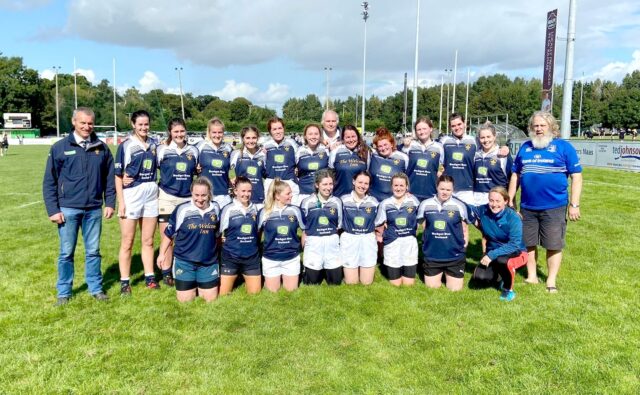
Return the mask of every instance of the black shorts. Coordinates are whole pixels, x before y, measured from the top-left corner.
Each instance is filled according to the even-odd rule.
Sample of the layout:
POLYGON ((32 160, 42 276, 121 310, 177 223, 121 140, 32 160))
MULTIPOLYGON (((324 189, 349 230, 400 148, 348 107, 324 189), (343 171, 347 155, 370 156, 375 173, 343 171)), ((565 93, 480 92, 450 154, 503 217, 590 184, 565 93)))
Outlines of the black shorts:
POLYGON ((444 272, 447 276, 455 278, 464 278, 464 271, 466 263, 466 258, 464 255, 461 259, 445 262, 440 262, 430 261, 426 259, 423 264, 424 274, 429 277, 440 275, 444 272))
POLYGON ((261 261, 259 252, 252 256, 248 257, 235 257, 233 256, 223 249, 221 256, 222 265, 221 266, 221 274, 231 276, 239 274, 250 276, 261 276, 261 271, 260 267, 261 261))
POLYGON ((395 268, 387 266, 386 265, 387 277, 390 280, 396 280, 402 277, 409 278, 415 278, 417 270, 417 264, 415 265, 407 266, 403 266, 399 268, 395 268))
POLYGON ((567 223, 566 214, 566 207, 563 206, 558 208, 545 210, 530 210, 521 208, 520 212, 522 216, 523 230, 523 240, 526 247, 531 248, 539 245, 548 250, 562 250, 565 245, 565 239, 567 223))

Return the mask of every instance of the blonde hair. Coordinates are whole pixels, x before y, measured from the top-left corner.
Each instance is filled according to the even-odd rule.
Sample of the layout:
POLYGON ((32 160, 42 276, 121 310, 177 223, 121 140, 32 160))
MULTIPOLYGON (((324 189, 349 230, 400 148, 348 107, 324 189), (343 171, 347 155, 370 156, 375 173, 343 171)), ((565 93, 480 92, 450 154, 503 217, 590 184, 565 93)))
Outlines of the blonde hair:
POLYGON ((477 131, 477 135, 479 136, 481 131, 486 130, 490 131, 495 138, 496 134, 496 129, 494 125, 489 121, 487 121, 479 127, 477 131))
POLYGON ((270 185, 266 195, 265 201, 264 208, 265 215, 269 215, 273 210, 276 203, 276 196, 284 192, 288 188, 290 188, 290 186, 279 178, 275 178, 270 185))
POLYGON ((210 134, 210 130, 212 126, 221 126, 224 134, 225 128, 225 126, 223 122, 218 117, 214 117, 208 121, 207 127, 207 131, 205 136, 205 140, 211 142, 210 134))
POLYGON ((489 195, 491 193, 497 193, 501 195, 506 202, 509 202, 510 198, 510 197, 506 188, 502 186, 495 186, 489 191, 489 195))
POLYGON ((399 179, 404 180, 407 187, 408 189, 409 187, 409 180, 408 176, 404 173, 402 172, 398 172, 392 176, 391 182, 392 184, 394 179, 399 179))
POLYGON ((558 123, 554 116, 550 113, 545 111, 535 111, 529 120, 528 129, 530 133, 534 131, 533 127, 534 119, 535 117, 539 117, 545 120, 545 121, 549 126, 550 130, 554 137, 559 137, 560 133, 560 128, 558 123))

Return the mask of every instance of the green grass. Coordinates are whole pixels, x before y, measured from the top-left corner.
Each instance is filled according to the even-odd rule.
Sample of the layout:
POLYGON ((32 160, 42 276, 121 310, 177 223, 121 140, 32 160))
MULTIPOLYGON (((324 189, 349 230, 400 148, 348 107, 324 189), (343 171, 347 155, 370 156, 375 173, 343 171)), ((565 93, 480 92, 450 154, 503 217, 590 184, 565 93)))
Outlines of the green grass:
MULTIPOLYGON (((101 305, 88 296, 83 278, 83 251, 77 251, 75 298, 66 307, 54 308, 58 239, 55 226, 48 222, 42 201, 41 185, 47 149, 43 147, 12 146, 8 157, 0 158, 0 228, 3 240, 0 251, 0 393, 202 393, 216 391, 223 393, 389 393, 640 393, 640 310, 638 253, 640 249, 638 197, 640 188, 639 174, 586 168, 581 222, 569 224, 568 245, 558 283, 560 294, 547 295, 543 285, 525 285, 521 275, 516 280, 517 299, 511 303, 499 302, 496 289, 464 289, 461 293, 426 289, 420 281, 414 288, 395 289, 378 275, 372 287, 301 287, 297 292, 248 296, 242 286, 232 295, 210 304, 199 302, 179 305, 171 288, 155 292, 144 290, 139 256, 135 256, 133 298, 124 301, 117 295, 119 230, 116 220, 105 221, 102 242, 103 266, 109 302, 101 305)), ((469 270, 478 260, 477 247, 469 258, 469 270)), ((480 236, 474 231, 474 246, 480 236)))

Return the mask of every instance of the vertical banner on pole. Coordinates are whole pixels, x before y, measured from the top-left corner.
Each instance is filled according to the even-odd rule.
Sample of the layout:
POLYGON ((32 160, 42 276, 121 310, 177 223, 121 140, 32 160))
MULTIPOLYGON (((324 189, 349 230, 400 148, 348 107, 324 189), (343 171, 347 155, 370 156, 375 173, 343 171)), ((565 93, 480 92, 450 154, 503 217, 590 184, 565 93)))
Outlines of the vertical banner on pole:
POLYGON ((554 64, 557 20, 557 9, 547 12, 546 27, 545 50, 544 59, 543 88, 541 95, 541 110, 550 112, 553 93, 554 64))

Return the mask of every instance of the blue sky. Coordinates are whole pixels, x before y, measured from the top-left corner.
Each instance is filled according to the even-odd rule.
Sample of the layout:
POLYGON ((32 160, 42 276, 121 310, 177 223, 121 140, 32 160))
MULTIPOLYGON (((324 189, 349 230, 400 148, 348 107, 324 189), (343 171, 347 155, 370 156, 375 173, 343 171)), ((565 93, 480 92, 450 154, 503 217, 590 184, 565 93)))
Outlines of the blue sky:
MULTIPOLYGON (((197 94, 212 94, 228 99, 242 95, 257 104, 279 109, 286 99, 313 93, 324 99, 326 87, 325 67, 331 67, 329 96, 342 98, 362 92, 363 25, 360 1, 262 0, 186 0, 179 2, 164 0, 67 0, 0 0, 0 11, 3 16, 0 50, 6 56, 22 56, 27 66, 36 69, 46 78, 52 74, 52 66, 61 66, 64 73, 72 73, 75 56, 78 71, 96 83, 103 79, 112 80, 112 58, 117 58, 117 88, 135 87, 143 91, 158 88, 171 92, 178 92, 178 77, 174 67, 182 67, 183 90, 197 94)), ((459 50, 458 81, 465 80, 468 68, 473 78, 500 72, 510 76, 541 77, 546 11, 559 8, 558 36, 566 36, 569 1, 539 1, 513 0, 430 2, 422 0, 420 14, 420 48, 418 81, 422 87, 440 82, 446 68, 452 68, 455 48, 459 50)), ((640 68, 640 1, 605 2, 593 0, 580 0, 577 9, 575 76, 620 81, 625 74, 640 68)), ((401 90, 404 71, 409 73, 409 84, 413 84, 413 71, 417 0, 371 0, 367 30, 367 70, 366 93, 384 97, 401 90)), ((556 82, 562 81, 565 41, 557 41, 556 82)))

